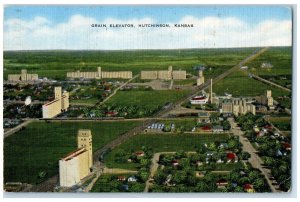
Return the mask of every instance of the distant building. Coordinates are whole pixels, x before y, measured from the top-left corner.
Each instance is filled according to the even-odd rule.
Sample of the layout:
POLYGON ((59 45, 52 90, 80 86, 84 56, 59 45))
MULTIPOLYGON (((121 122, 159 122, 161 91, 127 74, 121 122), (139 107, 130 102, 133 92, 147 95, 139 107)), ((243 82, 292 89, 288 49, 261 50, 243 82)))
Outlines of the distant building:
POLYGON ((207 112, 199 112, 198 115, 197 122, 200 123, 206 122, 206 123, 210 122, 210 114, 207 112))
POLYGON ((96 72, 82 72, 78 71, 74 72, 67 72, 67 78, 75 78, 92 79, 96 79, 113 78, 128 79, 132 78, 132 72, 130 71, 121 71, 103 72, 101 69, 101 67, 98 67, 96 72))
POLYGON ((274 66, 270 63, 265 62, 261 64, 261 68, 271 68, 274 66))
MULTIPOLYGON (((164 127, 165 129, 165 124, 155 123, 150 125, 145 129, 145 132, 154 133, 158 133, 163 132, 164 127)), ((175 124, 171 124, 171 130, 173 129, 174 125, 175 124)))
POLYGON ((28 74, 26 69, 22 69, 21 72, 21 74, 8 74, 8 81, 12 81, 16 82, 21 81, 34 81, 38 80, 38 74, 28 74))
POLYGON ((196 105, 206 104, 207 103, 209 98, 207 97, 205 96, 207 95, 199 95, 201 96, 196 96, 191 99, 190 98, 190 103, 196 105))
POLYGON ((256 114, 256 110, 255 105, 252 104, 247 102, 246 99, 234 98, 236 99, 227 99, 223 100, 222 105, 221 103, 221 108, 220 112, 224 114, 233 114, 237 116, 243 114, 250 112, 255 115, 256 114))
POLYGON ((213 125, 212 131, 213 129, 213 133, 220 133, 224 132, 223 126, 219 125, 215 125, 214 127, 213 125))
POLYGON ((255 97, 255 98, 257 101, 258 102, 263 105, 265 105, 270 109, 274 109, 274 100, 272 96, 272 92, 271 90, 267 90, 265 94, 266 95, 263 95, 255 97))
POLYGON ((69 187, 73 186, 77 184, 85 177, 90 173, 90 169, 92 166, 92 138, 91 131, 89 130, 80 130, 78 131, 77 140, 77 145, 78 149, 68 154, 60 160, 59 161, 59 176, 60 186, 63 187, 69 187))
POLYGON ((54 100, 47 103, 42 106, 42 110, 43 118, 52 118, 56 116, 62 112, 67 111, 69 107, 69 92, 64 91, 63 94, 61 87, 56 87, 54 88, 55 96, 54 100))
POLYGON ((186 79, 186 71, 182 70, 173 70, 172 66, 169 66, 168 70, 150 71, 141 71, 141 73, 140 77, 143 81, 145 79, 152 80, 158 79, 167 80, 182 80, 186 79))
POLYGON ((201 70, 198 71, 197 86, 203 85, 201 84, 204 84, 204 80, 206 80, 204 78, 203 71, 201 70))

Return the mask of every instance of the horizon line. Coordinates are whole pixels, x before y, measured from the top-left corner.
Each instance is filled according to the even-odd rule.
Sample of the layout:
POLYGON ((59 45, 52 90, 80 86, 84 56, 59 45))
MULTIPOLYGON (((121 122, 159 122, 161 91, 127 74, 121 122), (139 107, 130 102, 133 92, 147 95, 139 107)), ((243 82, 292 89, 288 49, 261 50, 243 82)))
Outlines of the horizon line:
POLYGON ((157 48, 148 48, 124 49, 40 49, 14 50, 3 50, 3 52, 8 51, 47 51, 136 51, 155 50, 179 50, 198 49, 224 49, 243 48, 254 48, 273 47, 293 47, 293 45, 283 45, 279 46, 254 46, 236 47, 215 47, 197 48, 167 48, 163 49, 157 48))

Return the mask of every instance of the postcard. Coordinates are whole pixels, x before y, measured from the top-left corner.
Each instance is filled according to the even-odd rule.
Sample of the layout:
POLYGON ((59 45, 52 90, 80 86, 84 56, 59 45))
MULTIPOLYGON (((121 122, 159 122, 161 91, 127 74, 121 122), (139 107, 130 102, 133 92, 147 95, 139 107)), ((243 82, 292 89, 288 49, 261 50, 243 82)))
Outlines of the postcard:
POLYGON ((3 96, 4 158, 4 192, 21 192, 88 193, 142 193, 147 196, 151 193, 229 193, 243 193, 250 197, 252 193, 286 193, 292 191, 292 165, 291 156, 294 151, 292 127, 293 15, 293 6, 275 5, 77 5, 6 5, 4 9, 3 96))

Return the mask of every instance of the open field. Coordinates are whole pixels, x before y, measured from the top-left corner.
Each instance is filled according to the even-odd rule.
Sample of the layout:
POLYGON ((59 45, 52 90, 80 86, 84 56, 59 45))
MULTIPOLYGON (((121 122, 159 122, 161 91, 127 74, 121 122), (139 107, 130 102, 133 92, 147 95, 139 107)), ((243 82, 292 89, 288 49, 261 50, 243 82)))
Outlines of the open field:
POLYGON ((189 134, 180 135, 170 134, 141 134, 128 140, 115 149, 110 153, 106 156, 105 161, 106 166, 116 168, 136 169, 136 164, 132 163, 121 163, 115 162, 115 157, 118 152, 123 151, 130 151, 134 152, 140 150, 143 146, 151 148, 153 152, 178 151, 191 151, 195 150, 195 146, 199 146, 200 144, 212 142, 217 141, 221 141, 225 140, 228 136, 227 134, 220 134, 216 135, 208 134, 199 134, 195 135, 189 134))
POLYGON ((291 75, 292 73, 292 48, 290 47, 272 47, 267 51, 254 60, 247 64, 251 72, 260 76, 267 75, 271 75, 275 76, 282 75, 291 75), (261 68, 261 63, 270 63, 274 67, 269 69, 265 68, 261 68))
POLYGON ((149 91, 145 90, 141 90, 143 91, 118 91, 116 95, 106 102, 106 105, 123 106, 135 106, 149 110, 152 110, 159 109, 165 105, 165 104, 174 102, 183 97, 190 91, 186 90, 154 90, 149 91))
POLYGON ((290 131, 291 129, 291 117, 269 117, 268 120, 276 127, 280 130, 286 131, 290 131))
POLYGON ((64 79, 66 76, 66 72, 78 70, 85 71, 96 71, 96 66, 101 66, 104 71, 120 71, 129 70, 136 74, 143 70, 154 70, 167 69, 169 65, 172 65, 174 69, 182 69, 194 74, 196 73, 192 68, 193 66, 201 64, 211 68, 211 70, 204 73, 207 77, 215 76, 235 65, 256 49, 254 48, 233 48, 231 49, 195 49, 173 50, 144 50, 122 51, 4 51, 4 78, 6 79, 8 73, 20 73, 20 69, 27 69, 29 73, 37 73, 41 77, 45 77, 57 79, 64 79))
POLYGON ((224 93, 229 93, 233 95, 234 97, 243 96, 256 96, 264 94, 266 90, 272 90, 272 95, 275 99, 280 96, 289 95, 289 93, 285 91, 275 87, 266 84, 249 77, 247 73, 241 70, 235 72, 222 80, 213 86, 213 92, 214 92, 218 95, 224 95, 224 93))
POLYGON ((17 181, 31 183, 37 183, 58 173, 58 160, 76 148, 77 146, 76 138, 78 129, 91 129, 93 137, 93 152, 125 132, 138 125, 140 123, 131 121, 129 122, 103 122, 99 123, 87 122, 72 122, 34 123, 30 124, 23 130, 11 136, 7 137, 4 141, 4 181, 17 181), (46 172, 45 178, 41 179, 38 177, 39 173, 44 171, 46 172))

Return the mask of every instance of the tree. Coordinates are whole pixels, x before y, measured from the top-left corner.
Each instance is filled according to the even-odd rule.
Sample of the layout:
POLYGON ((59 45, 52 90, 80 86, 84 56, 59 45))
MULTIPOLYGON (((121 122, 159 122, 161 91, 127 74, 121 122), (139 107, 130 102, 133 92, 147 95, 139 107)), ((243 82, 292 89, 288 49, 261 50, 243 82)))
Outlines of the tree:
POLYGON ((149 174, 150 173, 148 173, 146 168, 142 168, 138 171, 138 175, 140 179, 144 182, 146 182, 148 178, 149 174))
POLYGON ((161 170, 157 170, 157 172, 155 176, 154 177, 155 182, 160 185, 162 185, 165 181, 167 177, 167 174, 165 173, 161 170))
POLYGON ((259 178, 260 178, 260 175, 259 171, 253 170, 254 171, 250 171, 248 175, 250 181, 252 182, 259 178))
POLYGON ((241 154, 241 158, 244 160, 248 160, 251 156, 252 155, 248 152, 242 152, 241 154))
POLYGON ((258 192, 260 192, 264 191, 265 187, 265 182, 263 178, 257 178, 256 180, 255 178, 253 185, 254 189, 258 192))
POLYGON ((266 166, 271 167, 273 167, 275 163, 276 163, 274 158, 266 156, 262 159, 264 159, 264 164, 265 162, 266 166))
POLYGON ((223 125, 222 123, 224 130, 230 130, 231 126, 228 120, 223 121, 223 125))
POLYGON ((208 187, 206 183, 203 181, 201 181, 197 183, 196 187, 196 191, 199 192, 207 192, 208 191, 208 187))
POLYGON ((213 141, 212 143, 208 144, 208 149, 212 151, 216 151, 217 149, 216 145, 213 141))
POLYGON ((234 190, 234 192, 243 192, 243 188, 240 186, 236 186, 234 190))
POLYGON ((237 149, 238 144, 239 144, 237 140, 233 139, 229 139, 231 140, 228 140, 228 148, 231 150, 235 149, 236 147, 237 149))

